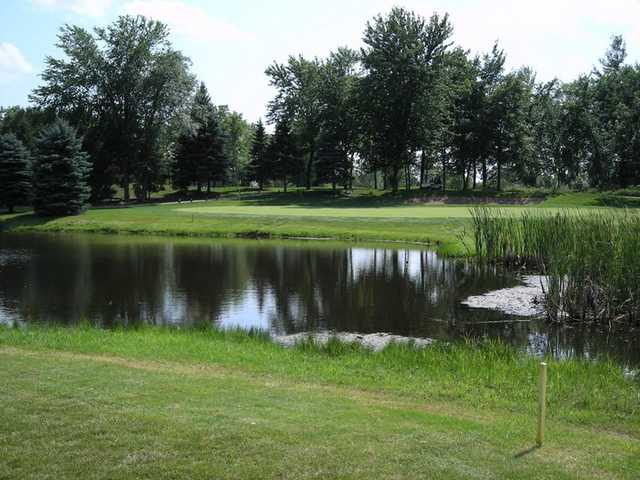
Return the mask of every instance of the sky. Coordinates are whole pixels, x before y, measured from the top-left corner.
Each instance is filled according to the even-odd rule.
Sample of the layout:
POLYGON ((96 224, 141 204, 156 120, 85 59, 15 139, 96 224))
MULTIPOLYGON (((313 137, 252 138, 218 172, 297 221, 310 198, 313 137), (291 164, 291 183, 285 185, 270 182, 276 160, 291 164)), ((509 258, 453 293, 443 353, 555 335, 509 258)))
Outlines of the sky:
POLYGON ((60 57, 61 53, 55 46, 58 29, 65 24, 75 24, 89 29, 108 24, 120 14, 141 14, 167 23, 171 30, 171 43, 192 59, 192 70, 207 86, 215 103, 228 105, 252 122, 265 115, 266 105, 274 93, 263 71, 274 61, 284 62, 289 55, 324 56, 339 46, 362 47, 361 38, 366 22, 376 15, 386 13, 396 4, 428 17, 434 12, 449 13, 454 27, 453 42, 474 53, 488 51, 497 39, 507 55, 507 68, 530 66, 537 72, 539 81, 557 78, 567 81, 592 70, 604 53, 613 34, 622 34, 627 42, 630 63, 640 62, 640 0, 481 0, 179 0, 0 0, 0 106, 27 105, 29 92, 38 85, 46 56, 60 57))

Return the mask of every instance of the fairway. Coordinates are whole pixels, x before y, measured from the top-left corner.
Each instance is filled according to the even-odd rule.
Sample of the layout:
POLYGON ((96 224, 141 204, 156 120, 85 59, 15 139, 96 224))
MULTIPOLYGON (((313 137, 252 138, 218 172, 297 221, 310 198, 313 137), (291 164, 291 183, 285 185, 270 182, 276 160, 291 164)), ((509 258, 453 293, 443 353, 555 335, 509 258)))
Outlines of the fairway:
POLYGON ((396 219, 407 218, 470 218, 469 206, 451 206, 437 205, 415 206, 378 207, 351 208, 347 207, 341 208, 313 207, 292 205, 284 206, 225 205, 208 205, 176 209, 178 211, 190 214, 194 213, 216 215, 239 215, 307 217, 354 218, 392 218, 396 219))
MULTIPOLYGON (((460 205, 444 205, 434 204, 412 205, 401 205, 390 207, 342 207, 338 208, 295 205, 272 206, 240 205, 217 205, 209 203, 205 205, 177 208, 177 211, 186 214, 227 215, 241 215, 291 217, 362 218, 417 219, 466 219, 471 217, 470 209, 474 204, 460 205)), ((559 207, 529 206, 514 206, 492 205, 496 208, 509 213, 518 214, 524 211, 537 211, 547 214, 567 210, 559 207)), ((601 210, 596 207, 575 207, 574 210, 601 210)))
POLYGON ((314 478, 561 479, 638 478, 638 420, 634 411, 638 385, 623 378, 618 367, 602 362, 551 361, 549 412, 546 444, 535 450, 535 360, 498 349, 431 348, 421 353, 395 348, 376 355, 347 347, 333 353, 312 348, 288 350, 257 338, 231 333, 179 330, 104 331, 89 329, 0 329, 0 403, 0 478, 163 478, 296 479, 314 478))

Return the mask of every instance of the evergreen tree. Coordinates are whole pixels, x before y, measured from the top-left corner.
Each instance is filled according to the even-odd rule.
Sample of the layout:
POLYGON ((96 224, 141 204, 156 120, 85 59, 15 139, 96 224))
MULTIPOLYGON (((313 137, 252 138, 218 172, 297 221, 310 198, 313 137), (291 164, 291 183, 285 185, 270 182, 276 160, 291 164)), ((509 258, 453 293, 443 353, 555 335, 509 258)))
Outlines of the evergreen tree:
POLYGON ((248 167, 248 180, 257 182, 260 190, 263 190, 265 184, 269 177, 269 167, 267 153, 268 145, 268 141, 264 125, 260 118, 255 128, 255 131, 251 148, 250 161, 248 167))
POLYGON ((225 148, 225 136, 216 110, 205 86, 202 82, 193 99, 190 115, 190 123, 185 130, 178 138, 174 151, 173 180, 174 187, 186 192, 191 185, 196 184, 199 192, 205 184, 209 194, 215 181, 224 181, 228 163, 225 148))
POLYGON ((32 180, 30 155, 28 151, 17 137, 12 134, 0 135, 0 205, 6 206, 11 214, 14 212, 14 207, 18 205, 29 205, 32 195, 32 180))
POLYGON ((303 168, 302 163, 295 140, 288 122, 284 120, 276 123, 275 133, 269 147, 267 157, 273 172, 274 178, 278 178, 282 180, 284 192, 287 191, 288 184, 290 179, 300 174, 303 168))
POLYGON ((194 150, 194 137, 191 132, 185 131, 178 138, 174 147, 174 158, 172 170, 172 183, 174 188, 185 194, 196 181, 196 163, 192 154, 194 150))
POLYGON ((87 183, 91 172, 89 157, 82 149, 81 139, 77 136, 76 131, 64 121, 58 120, 43 130, 36 142, 36 152, 34 168, 34 176, 35 194, 34 205, 36 213, 43 216, 55 216, 72 215, 80 213, 86 208, 90 190, 87 183))

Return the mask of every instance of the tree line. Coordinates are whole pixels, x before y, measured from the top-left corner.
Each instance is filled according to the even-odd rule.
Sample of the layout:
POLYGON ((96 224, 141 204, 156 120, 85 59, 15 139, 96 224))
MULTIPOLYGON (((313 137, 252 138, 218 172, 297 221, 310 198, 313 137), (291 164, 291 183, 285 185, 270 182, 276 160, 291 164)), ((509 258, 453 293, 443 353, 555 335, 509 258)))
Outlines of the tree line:
MULTIPOLYGON (((291 56, 285 64, 274 63, 265 71, 278 93, 268 106, 268 119, 279 129, 294 135, 299 157, 290 174, 299 175, 298 183, 307 187, 324 181, 350 188, 356 176, 374 185, 392 189, 419 187, 474 189, 480 187, 501 190, 506 183, 524 186, 587 188, 621 188, 640 184, 640 66, 626 64, 626 47, 623 38, 616 35, 596 68, 567 83, 555 80, 539 82, 533 69, 526 66, 510 72, 505 69, 506 55, 496 42, 490 52, 474 55, 451 42, 453 27, 447 15, 434 14, 427 19, 402 8, 394 8, 386 15, 379 15, 367 23, 363 36, 364 46, 358 51, 340 48, 323 60, 291 56)), ((261 157, 253 155, 252 164, 258 164, 261 157)))
POLYGON ((350 189, 355 183, 393 190, 416 187, 473 189, 482 187, 501 190, 506 183, 528 186, 617 188, 640 184, 640 66, 626 64, 626 45, 617 35, 595 69, 566 84, 558 80, 540 82, 530 67, 506 71, 506 54, 497 44, 487 53, 475 55, 452 43, 453 27, 447 15, 434 14, 428 19, 402 8, 393 8, 388 14, 376 16, 365 25, 362 49, 339 48, 324 58, 291 57, 284 63, 271 64, 265 72, 277 95, 267 105, 267 123, 274 127, 270 134, 261 120, 252 125, 227 107, 214 104, 205 85, 190 72, 191 61, 171 45, 167 25, 141 17, 121 16, 110 25, 90 31, 78 26, 62 26, 57 45, 64 55, 46 58, 41 85, 32 92, 30 108, 14 107, 0 111, 2 203, 10 207, 34 198, 42 178, 35 174, 43 151, 45 131, 52 135, 53 126, 67 135, 69 144, 81 143, 79 152, 68 150, 67 163, 82 171, 76 176, 87 184, 79 189, 95 203, 112 197, 119 191, 124 199, 147 200, 169 182, 179 191, 211 191, 216 185, 301 186, 329 185, 350 189), (84 158, 73 161, 71 151, 84 158))

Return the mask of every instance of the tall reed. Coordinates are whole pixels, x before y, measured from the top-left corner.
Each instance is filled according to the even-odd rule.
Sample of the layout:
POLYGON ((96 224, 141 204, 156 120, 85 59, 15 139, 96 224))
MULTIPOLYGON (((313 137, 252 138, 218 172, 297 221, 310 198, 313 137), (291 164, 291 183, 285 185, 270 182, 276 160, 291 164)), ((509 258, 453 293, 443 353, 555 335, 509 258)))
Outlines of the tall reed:
POLYGON ((536 209, 517 214, 498 208, 478 207, 471 210, 473 222, 477 255, 490 261, 498 261, 513 265, 526 265, 538 268, 548 279, 544 293, 544 299, 547 313, 550 319, 556 321, 576 320, 601 322, 611 324, 615 322, 636 323, 640 320, 640 215, 627 211, 616 212, 609 210, 580 210, 549 213, 543 209, 536 209))

